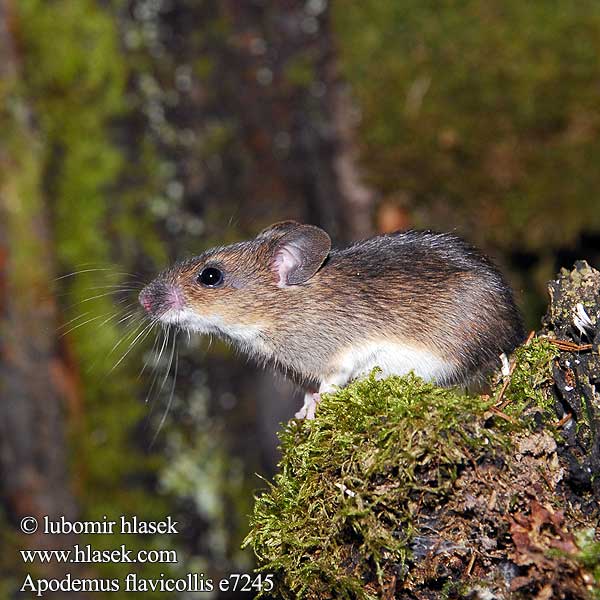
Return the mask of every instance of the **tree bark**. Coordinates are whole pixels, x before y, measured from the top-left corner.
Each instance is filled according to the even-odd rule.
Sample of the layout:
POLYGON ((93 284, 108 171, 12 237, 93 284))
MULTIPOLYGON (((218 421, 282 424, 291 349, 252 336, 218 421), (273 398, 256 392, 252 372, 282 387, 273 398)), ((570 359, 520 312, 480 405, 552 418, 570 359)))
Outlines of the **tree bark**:
POLYGON ((250 200, 254 195, 256 201, 274 194, 279 196, 279 210, 324 227, 338 240, 347 241, 369 235, 372 231, 372 213, 374 194, 360 179, 353 133, 356 120, 348 90, 339 73, 335 45, 332 34, 330 9, 326 4, 317 8, 293 3, 269 4, 227 2, 227 6, 238 42, 235 54, 239 75, 243 82, 244 95, 235 97, 235 111, 241 121, 244 142, 257 164, 248 181, 250 200))

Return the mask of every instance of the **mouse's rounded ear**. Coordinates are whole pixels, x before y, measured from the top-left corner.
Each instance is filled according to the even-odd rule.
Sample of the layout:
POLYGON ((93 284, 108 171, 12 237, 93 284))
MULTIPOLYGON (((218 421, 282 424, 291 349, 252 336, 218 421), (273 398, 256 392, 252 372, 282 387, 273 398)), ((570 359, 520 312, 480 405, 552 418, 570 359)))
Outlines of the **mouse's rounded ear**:
POLYGON ((302 224, 297 222, 293 220, 286 220, 277 222, 264 229, 257 235, 257 239, 269 239, 279 237, 292 230, 303 226, 302 224))
POLYGON ((325 231, 315 226, 309 225, 303 225, 289 221, 284 222, 288 230, 288 223, 294 223, 294 227, 289 226, 289 230, 283 234, 275 246, 271 264, 273 270, 278 279, 278 286, 283 287, 302 284, 311 278, 319 269, 329 254, 331 247, 331 239, 325 231))

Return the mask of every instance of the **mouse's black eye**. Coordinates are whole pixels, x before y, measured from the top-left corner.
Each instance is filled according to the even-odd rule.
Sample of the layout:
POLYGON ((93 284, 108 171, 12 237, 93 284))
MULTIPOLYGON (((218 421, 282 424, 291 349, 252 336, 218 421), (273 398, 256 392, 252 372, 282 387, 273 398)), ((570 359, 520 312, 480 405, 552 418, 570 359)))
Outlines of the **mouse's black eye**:
POLYGON ((220 285, 223 281, 224 277, 222 271, 215 267, 205 267, 199 274, 197 278, 198 282, 208 287, 216 287, 220 285))

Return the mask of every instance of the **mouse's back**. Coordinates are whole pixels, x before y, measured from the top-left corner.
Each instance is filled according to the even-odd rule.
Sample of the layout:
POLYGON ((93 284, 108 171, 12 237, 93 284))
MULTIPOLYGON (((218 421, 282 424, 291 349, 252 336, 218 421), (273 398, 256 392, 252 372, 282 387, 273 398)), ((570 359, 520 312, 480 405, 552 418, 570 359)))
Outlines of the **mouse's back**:
POLYGON ((340 250, 333 250, 324 265, 306 285, 315 301, 312 307, 307 302, 304 315, 326 307, 327 315, 320 324, 321 336, 334 338, 339 346, 358 347, 371 347, 379 342, 398 344, 440 357, 447 363, 435 380, 443 384, 464 382, 499 364, 499 355, 512 351, 524 338, 521 319, 510 288, 496 267, 476 249, 457 236, 426 231, 408 231, 370 238, 340 250))

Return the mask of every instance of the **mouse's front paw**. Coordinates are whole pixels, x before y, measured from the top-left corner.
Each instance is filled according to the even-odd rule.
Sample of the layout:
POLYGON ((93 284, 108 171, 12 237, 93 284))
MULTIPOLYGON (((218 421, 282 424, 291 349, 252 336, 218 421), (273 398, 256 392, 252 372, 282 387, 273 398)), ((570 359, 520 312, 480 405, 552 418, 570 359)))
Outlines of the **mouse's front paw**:
POLYGON ((301 419, 313 420, 315 417, 316 407, 320 400, 320 393, 315 393, 310 392, 305 394, 304 403, 300 411, 294 414, 296 418, 301 419))

